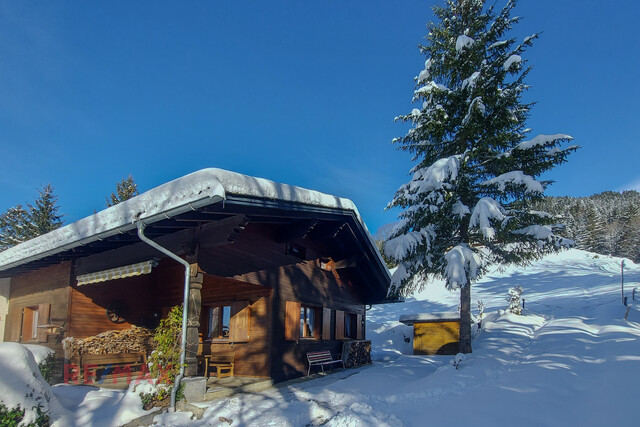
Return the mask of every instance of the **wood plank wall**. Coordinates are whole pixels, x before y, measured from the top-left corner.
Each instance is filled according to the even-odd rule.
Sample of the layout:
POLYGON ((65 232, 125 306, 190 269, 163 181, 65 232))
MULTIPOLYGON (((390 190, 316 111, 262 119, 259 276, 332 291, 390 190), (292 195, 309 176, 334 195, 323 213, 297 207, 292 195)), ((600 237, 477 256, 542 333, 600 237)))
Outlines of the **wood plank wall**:
MULTIPOLYGON (((54 265, 32 272, 26 273, 12 277, 9 298, 9 307, 5 332, 5 341, 20 342, 20 338, 22 323, 22 312, 24 308, 43 304, 49 306, 49 316, 43 316, 39 320, 39 324, 46 324, 48 320, 43 317, 50 317, 52 323, 68 328, 67 317, 68 313, 69 293, 68 287, 71 277, 71 262, 65 262, 60 264, 54 265)), ((62 358, 62 339, 67 335, 46 335, 40 334, 43 340, 24 341, 46 346, 54 350, 62 358)))
MULTIPOLYGON (((249 301, 249 340, 245 342, 233 342, 222 340, 210 342, 205 342, 205 352, 209 349, 211 353, 228 354, 234 354, 235 359, 234 374, 240 376, 269 377, 269 346, 271 338, 271 289, 265 287, 248 284, 227 278, 205 275, 202 290, 202 307, 223 303, 232 303, 236 301, 249 301)), ((200 328, 203 333, 206 329, 204 323, 200 328)))
MULTIPOLYGON (((277 382, 307 373, 306 352, 329 349, 334 354, 341 354, 342 342, 335 337, 335 310, 361 315, 364 322, 365 310, 354 284, 342 272, 321 270, 316 261, 319 255, 308 245, 304 260, 286 252, 286 242, 280 242, 274 229, 266 225, 250 224, 232 244, 208 247, 203 242, 197 261, 206 273, 202 291, 202 305, 246 300, 250 302, 250 340, 246 343, 214 342, 210 348, 216 352, 233 352, 236 356, 236 375, 270 376, 277 382), (294 301, 318 308, 320 314, 324 308, 331 310, 329 339, 304 339, 297 341, 285 341, 285 301, 294 301)), ((11 306, 5 336, 9 341, 19 335, 20 314, 23 307, 38 303, 43 296, 52 301, 52 317, 69 318, 67 336, 86 337, 108 330, 126 329, 133 324, 143 326, 153 319, 154 315, 182 302, 184 272, 181 265, 165 259, 148 275, 77 287, 68 285, 73 277, 71 263, 64 263, 12 278, 11 299, 15 301, 13 312, 11 306), (124 324, 114 324, 106 317, 105 308, 117 299, 122 301, 130 308, 124 324)), ((326 330, 317 336, 327 338, 326 330)))
POLYGON ((139 326, 154 327, 153 315, 155 307, 155 292, 153 292, 153 274, 149 274, 134 277, 78 286, 73 283, 71 290, 70 318, 68 335, 77 338, 83 338, 96 335, 109 330, 123 330, 128 329, 133 325, 139 326), (127 307, 127 314, 124 323, 114 323, 106 316, 106 307, 117 301, 121 301, 127 307))
MULTIPOLYGON (((234 375, 242 376, 269 377, 269 345, 271 338, 271 298, 272 290, 266 287, 249 284, 228 278, 204 274, 203 286, 201 292, 201 296, 203 311, 200 328, 202 335, 206 332, 206 315, 204 307, 217 304, 231 304, 236 301, 249 301, 249 340, 245 342, 237 342, 233 343, 229 340, 211 341, 203 343, 204 354, 216 353, 223 354, 233 354, 235 358, 234 375)), ((163 311, 182 302, 183 282, 184 273, 180 266, 176 266, 161 262, 158 269, 164 279, 157 282, 158 305, 162 307, 163 311)))
POLYGON ((0 278, 0 342, 4 341, 4 334, 6 322, 8 311, 8 305, 10 285, 10 278, 0 278))
MULTIPOLYGON (((307 365, 306 352, 328 350, 335 355, 340 355, 342 351, 342 340, 336 338, 336 310, 357 314, 361 314, 364 320, 365 308, 361 303, 350 285, 333 273, 322 270, 312 261, 303 261, 296 264, 279 268, 271 280, 277 280, 278 284, 274 293, 274 307, 273 320, 274 328, 272 344, 272 378, 276 381, 281 381, 307 374, 307 365), (329 335, 329 339, 300 339, 296 341, 285 340, 286 301, 296 301, 308 306, 331 309, 329 335)), ((317 310, 316 316, 320 315, 324 310, 317 310)), ((324 329, 320 337, 326 338, 324 329)))
POLYGON ((306 261, 286 253, 286 242, 278 243, 266 227, 251 225, 229 246, 201 250, 199 261, 201 266, 211 273, 231 277, 237 280, 273 288, 272 316, 272 333, 270 354, 271 362, 271 377, 276 381, 282 381, 305 374, 307 369, 306 353, 311 351, 328 350, 336 354, 342 354, 342 340, 335 339, 335 309, 361 315, 365 320, 365 309, 352 282, 335 271, 327 271, 320 269, 316 261, 318 254, 307 248, 306 261), (320 318, 324 307, 331 309, 330 339, 303 339, 296 341, 285 341, 285 309, 286 301, 293 301, 319 308, 320 318))

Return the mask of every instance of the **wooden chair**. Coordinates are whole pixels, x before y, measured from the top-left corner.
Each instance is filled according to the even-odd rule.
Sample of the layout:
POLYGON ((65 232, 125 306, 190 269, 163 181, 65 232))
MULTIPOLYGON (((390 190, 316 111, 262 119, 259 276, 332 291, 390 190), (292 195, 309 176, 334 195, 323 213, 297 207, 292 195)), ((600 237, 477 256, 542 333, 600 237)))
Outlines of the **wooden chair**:
POLYGON ((205 378, 209 378, 210 370, 214 370, 211 368, 215 368, 216 376, 218 379, 231 376, 234 376, 234 354, 212 354, 210 355, 205 355, 205 378))

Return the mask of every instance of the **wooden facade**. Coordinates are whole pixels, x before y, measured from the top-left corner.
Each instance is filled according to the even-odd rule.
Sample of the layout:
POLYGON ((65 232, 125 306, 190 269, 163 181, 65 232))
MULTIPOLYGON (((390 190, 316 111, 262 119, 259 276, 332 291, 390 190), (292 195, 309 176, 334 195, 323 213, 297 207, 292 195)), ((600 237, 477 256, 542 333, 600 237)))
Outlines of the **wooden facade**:
POLYGON ((460 320, 458 312, 450 312, 448 313, 437 313, 405 314, 401 315, 399 321, 414 328, 413 347, 413 354, 418 355, 444 355, 457 354, 459 345, 460 333, 460 320))
POLYGON ((8 304, 10 289, 10 278, 5 278, 0 280, 0 342, 4 341, 4 334, 6 322, 8 311, 8 304))
POLYGON ((450 321, 448 322, 440 322, 418 323, 414 323, 414 340, 413 353, 417 355, 454 354, 458 353, 460 326, 460 321, 450 321))
MULTIPOLYGON (((344 340, 365 338, 366 332, 366 305, 384 297, 388 284, 376 257, 375 248, 363 247, 364 239, 352 214, 339 216, 304 212, 296 217, 285 209, 275 211, 265 208, 258 211, 242 206, 233 211, 229 205, 210 212, 197 212, 166 221, 152 229, 153 239, 189 261, 193 281, 191 290, 190 327, 198 328, 188 341, 188 361, 209 354, 233 355, 234 375, 271 378, 279 382, 307 373, 306 352, 328 350, 335 355, 341 355, 344 340), (376 280, 381 284, 371 289, 376 280)), ((111 242, 98 242, 76 253, 65 253, 66 260, 48 265, 20 266, 17 274, 12 274, 5 340, 10 341, 39 343, 53 348, 61 359, 64 355, 61 343, 64 337, 85 338, 105 331, 129 329, 132 325, 154 328, 172 306, 182 304, 185 272, 183 266, 142 242, 133 234, 126 234, 111 242), (156 258, 157 264, 149 274, 95 283, 78 285, 77 276, 156 258), (25 333, 47 324, 54 324, 62 328, 57 334, 25 333), (106 314, 106 310, 116 304, 120 307, 121 321, 115 324, 106 314), (25 313, 37 322, 36 328, 25 320, 25 313), (35 308, 39 311, 37 319, 30 310, 35 308)))
POLYGON ((49 335, 43 326, 55 321, 64 328, 68 327, 69 311, 71 268, 71 262, 66 262, 58 265, 48 267, 12 278, 9 299, 9 307, 5 332, 5 341, 10 341, 45 345, 53 349, 58 353, 62 353, 62 335, 49 335))

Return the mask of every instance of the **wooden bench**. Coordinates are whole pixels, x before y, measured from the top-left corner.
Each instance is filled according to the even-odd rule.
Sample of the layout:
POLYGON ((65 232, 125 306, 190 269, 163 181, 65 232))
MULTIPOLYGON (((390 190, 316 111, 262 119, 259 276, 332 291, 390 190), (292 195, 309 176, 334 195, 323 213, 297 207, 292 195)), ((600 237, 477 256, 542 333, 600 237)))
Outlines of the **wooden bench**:
POLYGON ((232 376, 234 376, 234 354, 212 354, 204 356, 205 362, 205 378, 209 378, 210 368, 215 368, 216 376, 218 378, 222 378, 232 376))
POLYGON ((336 363, 341 363, 343 366, 343 370, 345 369, 343 359, 334 359, 329 350, 325 351, 313 352, 308 352, 307 355, 309 366, 307 375, 311 374, 310 373, 311 366, 320 366, 324 374, 324 365, 332 365, 336 363))
POLYGON ((122 353, 118 354, 83 355, 81 355, 79 361, 79 376, 82 379, 86 367, 91 367, 97 370, 116 367, 124 367, 128 366, 133 367, 140 367, 146 363, 146 355, 142 353, 122 353))

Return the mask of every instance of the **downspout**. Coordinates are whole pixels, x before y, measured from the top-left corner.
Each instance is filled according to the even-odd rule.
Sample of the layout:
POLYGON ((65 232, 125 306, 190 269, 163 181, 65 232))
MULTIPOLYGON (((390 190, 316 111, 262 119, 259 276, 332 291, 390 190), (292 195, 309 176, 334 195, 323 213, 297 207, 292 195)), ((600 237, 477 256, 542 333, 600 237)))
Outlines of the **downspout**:
POLYGON ((182 264, 185 268, 184 292, 183 299, 182 336, 180 360, 180 367, 179 374, 176 376, 170 397, 170 412, 175 412, 176 396, 180 383, 184 376, 186 353, 187 330, 188 318, 188 310, 190 283, 190 264, 186 261, 155 242, 144 235, 144 230, 146 226, 141 220, 137 222, 138 235, 141 240, 169 257, 182 264))

